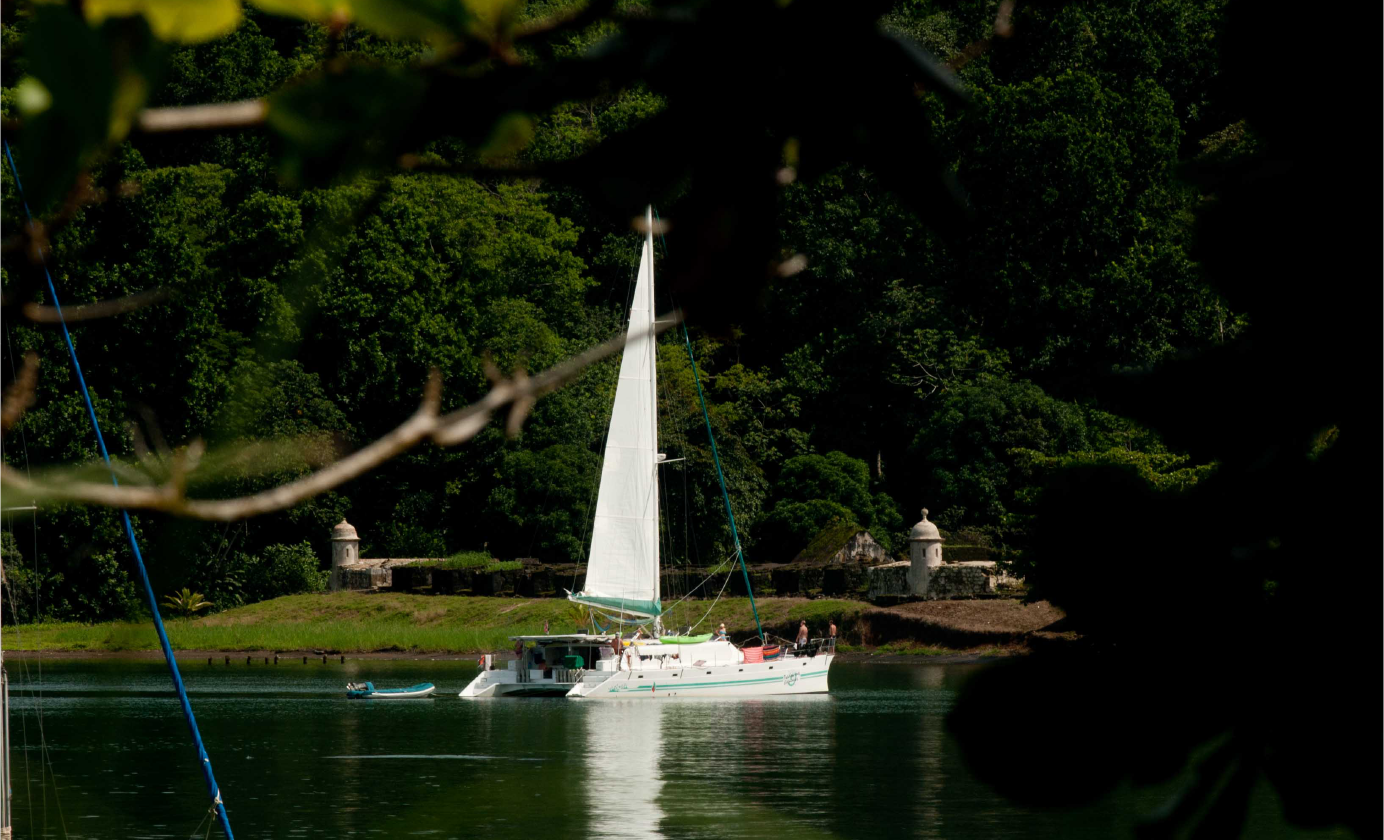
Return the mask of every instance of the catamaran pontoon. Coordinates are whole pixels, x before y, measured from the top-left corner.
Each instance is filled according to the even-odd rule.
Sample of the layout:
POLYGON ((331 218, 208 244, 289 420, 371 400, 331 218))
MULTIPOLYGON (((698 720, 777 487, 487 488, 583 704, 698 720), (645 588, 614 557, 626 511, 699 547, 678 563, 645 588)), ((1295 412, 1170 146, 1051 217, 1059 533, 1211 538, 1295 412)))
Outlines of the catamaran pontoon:
MULTIPOLYGON (((568 599, 585 606, 618 632, 511 637, 519 643, 518 657, 505 668, 495 667, 493 657, 482 658, 483 671, 459 695, 464 698, 511 696, 555 696, 595 698, 690 696, 735 697, 826 692, 834 648, 823 640, 773 658, 764 655, 762 626, 755 642, 742 648, 726 640, 661 634, 658 472, 666 457, 658 452, 656 344, 653 292, 652 210, 646 212, 646 235, 634 293, 600 481, 585 585, 568 599), (644 639, 621 638, 621 626, 653 624, 656 637, 644 639)), ((749 580, 722 478, 722 494, 730 521, 734 547, 748 591, 749 580)))

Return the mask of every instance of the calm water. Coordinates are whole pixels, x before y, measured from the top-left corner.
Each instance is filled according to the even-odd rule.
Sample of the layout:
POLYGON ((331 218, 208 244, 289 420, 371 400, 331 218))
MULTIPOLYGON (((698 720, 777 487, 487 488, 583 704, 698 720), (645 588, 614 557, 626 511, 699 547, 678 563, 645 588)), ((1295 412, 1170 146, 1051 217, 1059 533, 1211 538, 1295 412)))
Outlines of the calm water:
MULTIPOLYGON (((454 695, 476 673, 473 662, 382 661, 232 665, 186 664, 184 673, 238 837, 645 838, 1107 837, 1127 834, 1137 815, 1159 802, 1158 794, 1127 792, 1076 813, 1016 809, 970 778, 942 723, 958 687, 977 666, 840 663, 833 667, 831 695, 738 702, 710 700, 583 702, 556 700, 459 701, 454 695), (437 682, 438 699, 394 703, 345 700, 344 682, 368 678, 383 686, 437 682)), ((16 837, 204 837, 205 793, 188 737, 161 663, 44 661, 11 659, 16 837), (40 748, 40 706, 47 758, 40 748)), ((1271 795, 1264 790, 1255 802, 1251 836, 1284 836, 1271 795)))

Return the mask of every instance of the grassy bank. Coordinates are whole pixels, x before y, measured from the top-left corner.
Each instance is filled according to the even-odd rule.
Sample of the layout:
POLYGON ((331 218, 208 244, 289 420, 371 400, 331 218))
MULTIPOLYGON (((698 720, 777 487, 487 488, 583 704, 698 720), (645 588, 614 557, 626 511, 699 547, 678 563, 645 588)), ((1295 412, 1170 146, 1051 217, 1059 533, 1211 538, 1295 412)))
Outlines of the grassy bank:
MULTIPOLYGON (((540 632, 545 619, 553 632, 577 630, 572 606, 562 599, 532 599, 343 592, 284 597, 195 619, 179 619, 166 622, 173 647, 180 650, 316 650, 350 652, 390 650, 461 652, 505 650, 510 635, 540 632)), ((65 623, 6 626, 5 647, 14 650, 113 651, 150 650, 158 648, 151 623, 112 623, 89 625, 65 623)), ((761 619, 768 630, 786 636, 799 620, 806 619, 816 636, 832 617, 843 625, 869 606, 859 601, 770 598, 757 601, 761 619)), ((705 632, 724 620, 735 639, 753 635, 754 623, 748 598, 723 598, 698 629, 705 632)), ((691 602, 674 607, 666 620, 669 625, 695 623, 711 606, 709 602, 691 602)))

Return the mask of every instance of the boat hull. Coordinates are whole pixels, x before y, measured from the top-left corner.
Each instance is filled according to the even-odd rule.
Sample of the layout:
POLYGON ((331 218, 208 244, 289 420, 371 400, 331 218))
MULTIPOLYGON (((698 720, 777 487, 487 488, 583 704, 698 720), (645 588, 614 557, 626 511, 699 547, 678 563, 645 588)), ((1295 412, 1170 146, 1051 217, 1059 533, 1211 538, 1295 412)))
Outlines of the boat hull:
POLYGON ((431 696, 436 690, 435 686, 430 685, 424 689, 408 690, 348 691, 347 695, 348 699, 388 700, 397 700, 420 699, 431 696))
POLYGON ((828 692, 829 669, 835 654, 828 653, 810 657, 789 657, 768 662, 721 666, 648 669, 615 672, 611 678, 592 686, 576 686, 568 696, 585 699, 654 699, 685 697, 756 697, 822 693, 828 692))
POLYGON ((564 696, 570 699, 608 700, 701 697, 733 698, 827 693, 829 670, 835 654, 824 653, 810 657, 787 657, 767 662, 697 667, 647 668, 604 672, 587 670, 578 678, 563 682, 531 678, 520 682, 512 670, 484 671, 458 695, 465 699, 530 696, 564 696))

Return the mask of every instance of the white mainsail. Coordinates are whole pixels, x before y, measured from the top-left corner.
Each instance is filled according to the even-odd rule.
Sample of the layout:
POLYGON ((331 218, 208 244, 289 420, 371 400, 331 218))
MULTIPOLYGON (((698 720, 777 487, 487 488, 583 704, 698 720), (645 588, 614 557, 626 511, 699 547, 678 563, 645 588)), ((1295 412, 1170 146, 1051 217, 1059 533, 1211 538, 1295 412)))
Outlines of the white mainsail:
POLYGON ((581 592, 569 596, 571 600, 601 608, 618 615, 653 618, 661 613, 659 584, 658 463, 656 347, 654 331, 652 210, 646 213, 647 232, 632 301, 628 329, 608 435, 596 507, 585 584, 581 592))

